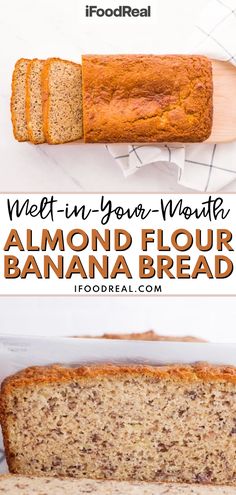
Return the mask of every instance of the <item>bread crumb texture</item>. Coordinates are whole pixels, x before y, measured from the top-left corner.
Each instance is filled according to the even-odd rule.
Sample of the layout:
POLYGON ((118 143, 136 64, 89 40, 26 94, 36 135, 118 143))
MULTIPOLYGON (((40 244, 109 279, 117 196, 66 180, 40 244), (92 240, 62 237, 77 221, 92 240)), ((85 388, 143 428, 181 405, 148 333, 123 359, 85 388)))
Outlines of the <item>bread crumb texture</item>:
POLYGON ((211 134, 213 115, 213 89, 211 60, 202 56, 166 55, 162 56, 150 55, 85 55, 83 59, 82 67, 83 73, 83 101, 85 142, 200 142, 206 140, 211 134))
POLYGON ((0 493, 7 495, 85 495, 89 494, 94 495, 236 495, 236 490, 231 487, 222 487, 199 486, 164 484, 135 482, 137 483, 109 481, 105 481, 66 479, 41 478, 35 477, 10 475, 0 477, 0 493))
POLYGON ((3 381, 1 397, 1 420, 8 464, 11 472, 29 475, 59 476, 108 480, 236 485, 236 368, 211 366, 206 363, 190 366, 169 366, 165 367, 139 366, 116 366, 108 365, 73 368, 53 367, 32 367, 3 381))
POLYGON ((44 66, 42 77, 43 105, 43 124, 44 132, 47 142, 51 144, 60 144, 81 139, 83 135, 82 106, 82 82, 81 65, 71 62, 53 58, 47 60, 44 66))
POLYGON ((43 113, 42 90, 42 70, 44 65, 44 61, 36 59, 32 59, 29 64, 27 69, 26 88, 26 115, 28 131, 29 138, 32 143, 37 144, 45 143, 45 139, 43 129, 43 113))
POLYGON ((11 106, 11 110, 13 129, 14 137, 19 141, 28 141, 28 131, 26 117, 26 76, 28 67, 30 60, 22 58, 16 62, 12 78, 12 87, 11 106))

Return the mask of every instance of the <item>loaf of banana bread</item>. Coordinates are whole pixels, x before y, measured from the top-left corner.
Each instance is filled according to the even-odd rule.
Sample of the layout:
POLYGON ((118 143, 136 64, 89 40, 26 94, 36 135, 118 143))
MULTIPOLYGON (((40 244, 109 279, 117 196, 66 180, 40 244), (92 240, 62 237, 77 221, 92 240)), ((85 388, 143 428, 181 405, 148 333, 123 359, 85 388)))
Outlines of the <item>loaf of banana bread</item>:
POLYGON ((130 142, 134 143, 153 142, 200 142, 205 140, 211 135, 213 116, 213 85, 211 61, 206 57, 194 55, 190 56, 184 55, 85 55, 82 62, 83 86, 84 142, 130 142))
POLYGON ((47 367, 32 367, 6 379, 2 384, 0 414, 7 459, 10 471, 14 473, 33 475, 68 476, 82 478, 134 481, 219 484, 236 485, 236 368, 228 366, 211 366, 206 364, 175 366, 141 366, 137 365, 117 366, 105 365, 74 368, 57 366, 47 367))

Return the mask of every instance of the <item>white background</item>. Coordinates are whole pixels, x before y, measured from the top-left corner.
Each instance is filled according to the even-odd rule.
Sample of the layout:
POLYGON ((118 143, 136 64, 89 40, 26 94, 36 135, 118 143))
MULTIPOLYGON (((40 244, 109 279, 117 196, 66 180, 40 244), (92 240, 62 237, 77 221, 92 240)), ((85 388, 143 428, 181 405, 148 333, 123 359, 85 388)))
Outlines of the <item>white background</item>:
MULTIPOLYGON (((84 290, 80 293, 85 295, 87 290, 94 286, 90 293, 93 297, 98 292, 104 297, 100 287, 108 289, 105 294, 114 295, 114 288, 118 287, 116 294, 121 294, 120 287, 125 286, 138 296, 150 297, 150 292, 154 296, 154 289, 160 285, 162 295, 217 295, 221 294, 236 295, 236 276, 235 261, 236 241, 235 224, 236 194, 225 195, 223 199, 216 195, 184 195, 183 200, 181 195, 157 194, 143 194, 141 199, 139 194, 107 194, 102 198, 100 194, 80 194, 54 195, 53 221, 50 217, 42 219, 38 216, 30 217, 24 213, 17 219, 15 213, 10 224, 7 206, 7 200, 12 210, 17 197, 20 210, 27 201, 30 207, 38 209, 43 199, 51 200, 51 194, 45 198, 41 194, 21 195, 1 195, 0 197, 1 226, 0 235, 0 294, 29 295, 69 295, 77 297, 74 291, 75 285, 84 290), (34 256, 40 271, 40 277, 30 274, 23 278, 4 278, 4 263, 7 255, 16 256, 19 261, 19 268, 22 272, 28 256, 34 256), (53 239, 57 228, 63 231, 64 244, 62 251, 58 244, 54 251, 47 246, 47 251, 41 251, 42 229, 48 229, 53 239), (51 269, 49 279, 44 278, 44 255, 49 256, 57 266, 59 256, 63 256, 64 266, 62 278, 57 277, 51 269), (229 277, 215 277, 215 257, 223 255, 232 262, 234 269, 229 277), (115 250, 114 243, 115 229, 124 229, 130 234, 132 242, 129 248, 124 251, 115 250), (170 278, 164 273, 162 278, 157 278, 157 256, 169 256, 174 260, 170 278), (96 268, 94 279, 89 277, 90 255, 93 255, 102 265, 102 257, 107 255, 108 269, 104 278, 96 268), (153 260, 153 278, 141 278, 139 274, 139 257, 149 255, 153 260), (97 229, 100 235, 104 238, 106 229, 110 231, 110 245, 105 249, 99 241, 96 250, 92 251, 92 229, 97 229), (84 278, 77 273, 66 279, 66 273, 76 254, 82 263, 85 274, 84 278), (113 280, 111 275, 119 256, 123 256, 130 270, 131 278, 119 272, 113 280), (192 275, 202 255, 205 257, 211 270, 212 278, 208 278, 206 274, 200 273, 195 279, 192 275), (179 229, 185 229, 192 237, 192 245, 190 249, 181 250, 188 240, 185 234, 179 236, 176 242, 180 248, 173 248, 172 234, 179 229), (217 230, 222 231, 226 229, 232 234, 232 240, 228 248, 224 246, 217 248, 217 230), (74 250, 69 247, 66 236, 75 229, 81 229, 88 238, 86 249, 79 250, 83 240, 81 234, 76 234, 72 241, 75 246, 74 250), (23 246, 21 250, 13 244, 7 251, 3 251, 12 229, 16 229, 23 246), (203 250, 208 238, 207 234, 209 229, 213 231, 213 237, 211 249, 205 252, 197 247, 197 229, 201 230, 203 250), (85 214, 92 212, 84 221, 81 215, 65 219, 64 210, 67 204, 69 212, 85 208, 85 214), (184 263, 183 277, 177 277, 177 258, 186 254, 189 258, 184 263), (129 211, 130 219, 124 212, 122 220, 114 212, 105 226, 102 223, 109 211, 105 204, 110 205, 110 211, 129 211), (209 200, 214 202, 216 210, 219 214, 216 219, 206 213, 206 204, 209 200), (153 231, 153 235, 146 234, 154 242, 147 242, 146 251, 142 249, 142 231, 149 231, 153 231), (198 213, 188 218, 179 214, 178 206, 182 200, 182 208, 198 213), (159 238, 158 229, 163 230, 163 244, 170 250, 158 249, 157 238, 159 238), (27 247, 27 231, 31 227, 33 249, 27 247), (140 205, 146 218, 133 215, 140 205), (173 211, 177 208, 177 213, 171 218, 168 206, 171 199, 173 211), (162 212, 162 208, 167 212, 165 216, 162 212), (113 291, 108 290, 111 284, 113 291), (205 211, 205 217, 200 213, 205 211)), ((222 261, 221 268, 223 275, 226 270, 226 263, 222 261)), ((120 236, 123 246, 124 236, 120 236)), ((46 208, 44 215, 49 212, 46 208)), ((224 239, 227 232, 223 232, 224 239)), ((156 292, 156 297, 161 296, 156 292)))
POLYGON ((236 316, 236 297, 179 297, 149 298, 121 297, 99 298, 41 297, 0 297, 0 317, 1 333, 21 335, 56 335, 60 336, 87 335, 100 335, 106 332, 130 332, 145 331, 151 328, 162 334, 171 335, 193 335, 208 339, 213 342, 236 342, 236 332, 235 328, 236 316))
MULTIPOLYGON (((236 301, 235 297, 156 297, 76 297, 40 297, 0 297, 0 323, 1 333, 24 335, 56 335, 60 336, 87 335, 100 335, 106 332, 124 332, 145 331, 149 329, 153 329, 160 333, 168 335, 195 335, 209 340, 213 342, 235 342, 236 301)), ((223 225, 227 227, 227 221, 223 225)))
MULTIPOLYGON (((177 168, 168 164, 150 165, 139 171, 133 176, 125 180, 119 167, 105 149, 103 145, 81 145, 75 144, 55 146, 42 145, 36 147, 29 144, 14 142, 10 121, 9 102, 12 70, 17 59, 21 57, 34 57, 43 58, 53 56, 79 61, 81 53, 149 52, 158 53, 187 51, 189 37, 198 13, 208 0, 150 0, 154 11, 158 12, 154 19, 130 20, 121 19, 93 21, 82 16, 83 9, 88 0, 43 0, 36 2, 29 0, 2 0, 0 14, 0 109, 0 127, 1 131, 0 146, 0 191, 158 191, 183 191, 187 189, 177 185, 177 168)), ((100 0, 94 4, 117 5, 117 0, 100 0)), ((131 5, 146 5, 148 0, 129 0, 131 5)), ((228 186, 225 190, 236 191, 236 183, 228 186)))

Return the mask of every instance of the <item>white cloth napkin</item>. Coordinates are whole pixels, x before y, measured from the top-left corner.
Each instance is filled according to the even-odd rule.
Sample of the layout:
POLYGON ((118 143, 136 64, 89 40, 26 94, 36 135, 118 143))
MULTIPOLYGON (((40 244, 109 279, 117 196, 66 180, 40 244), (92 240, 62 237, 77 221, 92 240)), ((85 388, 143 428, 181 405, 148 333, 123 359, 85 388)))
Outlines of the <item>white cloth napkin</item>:
POLYGON ((2 436, 0 433, 0 444, 2 448, 0 448, 0 474, 2 474, 6 473, 7 469, 5 458, 5 453, 4 453, 2 436))
MULTIPOLYGON (((107 149, 117 162, 126 177, 137 172, 138 169, 151 163, 169 162, 179 167, 178 184, 197 190, 207 192, 217 191, 236 179, 236 141, 228 144, 217 144, 177 145, 135 145, 117 144, 107 145, 107 149)), ((212 58, 231 62, 236 66, 236 0, 210 0, 202 12, 193 32, 189 53, 203 54, 212 58)))

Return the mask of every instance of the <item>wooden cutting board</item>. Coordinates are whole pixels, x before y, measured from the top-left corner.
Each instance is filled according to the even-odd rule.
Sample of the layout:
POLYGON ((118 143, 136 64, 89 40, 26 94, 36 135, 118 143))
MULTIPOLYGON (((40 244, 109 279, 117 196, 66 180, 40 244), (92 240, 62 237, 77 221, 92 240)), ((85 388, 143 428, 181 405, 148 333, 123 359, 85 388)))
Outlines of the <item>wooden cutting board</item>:
POLYGON ((236 140, 236 68, 231 64, 232 63, 212 60, 213 70, 213 85, 214 83, 213 98, 214 111, 213 118, 213 126, 212 133, 207 142, 216 143, 230 142, 231 141, 236 140))

